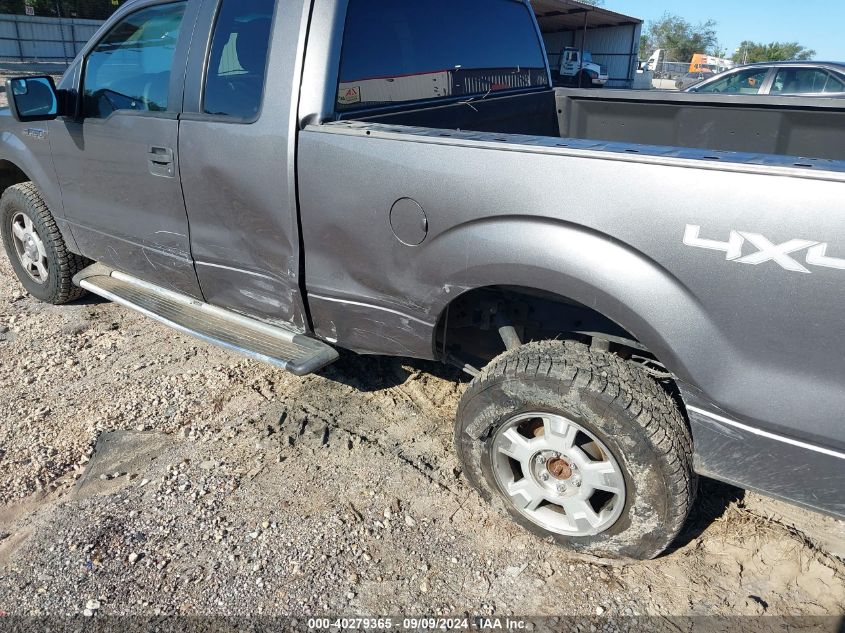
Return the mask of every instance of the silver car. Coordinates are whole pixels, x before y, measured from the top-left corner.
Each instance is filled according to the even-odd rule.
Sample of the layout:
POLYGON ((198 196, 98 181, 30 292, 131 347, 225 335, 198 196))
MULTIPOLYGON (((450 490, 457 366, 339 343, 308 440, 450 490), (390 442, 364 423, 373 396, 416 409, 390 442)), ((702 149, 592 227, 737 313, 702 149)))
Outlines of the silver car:
POLYGON ((787 96, 799 95, 806 96, 845 96, 845 63, 799 61, 801 62, 771 62, 748 65, 724 72, 686 89, 689 93, 718 93, 756 95, 787 96))

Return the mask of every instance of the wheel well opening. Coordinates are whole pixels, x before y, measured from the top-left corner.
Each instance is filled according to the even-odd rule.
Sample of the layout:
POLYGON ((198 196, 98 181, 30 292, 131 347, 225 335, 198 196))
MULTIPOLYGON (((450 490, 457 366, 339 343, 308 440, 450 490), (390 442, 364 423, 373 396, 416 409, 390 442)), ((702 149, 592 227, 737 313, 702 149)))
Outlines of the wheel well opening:
POLYGON ((0 195, 13 185, 29 181, 30 179, 19 167, 7 160, 0 160, 0 195))
POLYGON ((453 300, 442 314, 436 332, 437 353, 442 361, 457 365, 471 372, 474 368, 482 368, 507 349, 506 338, 500 329, 505 325, 517 344, 550 340, 576 340, 598 350, 612 353, 637 364, 647 373, 660 382, 669 392, 678 393, 674 377, 658 358, 632 334, 600 312, 566 297, 537 289, 511 286, 490 286, 469 291, 453 300))

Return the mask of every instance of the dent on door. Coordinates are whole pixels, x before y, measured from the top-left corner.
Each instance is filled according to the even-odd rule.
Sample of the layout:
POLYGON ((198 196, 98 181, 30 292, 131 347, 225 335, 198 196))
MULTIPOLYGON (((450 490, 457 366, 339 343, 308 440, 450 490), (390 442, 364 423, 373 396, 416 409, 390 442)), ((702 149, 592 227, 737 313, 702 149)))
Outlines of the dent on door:
POLYGON ((158 139, 157 147, 174 149, 177 145, 177 122, 175 118, 140 116, 133 114, 116 113, 106 120, 87 119, 83 122, 65 121, 57 122, 53 129, 52 144, 67 219, 80 250, 87 257, 166 288, 197 298, 201 295, 189 249, 188 224, 178 174, 178 156, 176 152, 153 153, 150 139, 158 139))
POLYGON ((181 174, 186 204, 190 216, 192 253, 196 263, 196 271, 206 300, 211 304, 245 313, 281 325, 292 326, 302 332, 305 328, 304 307, 299 287, 299 256, 298 227, 291 209, 291 186, 285 169, 286 137, 273 132, 274 123, 263 119, 249 126, 207 121, 182 121, 180 134, 181 174), (238 159, 221 162, 218 158, 218 148, 222 145, 238 159))

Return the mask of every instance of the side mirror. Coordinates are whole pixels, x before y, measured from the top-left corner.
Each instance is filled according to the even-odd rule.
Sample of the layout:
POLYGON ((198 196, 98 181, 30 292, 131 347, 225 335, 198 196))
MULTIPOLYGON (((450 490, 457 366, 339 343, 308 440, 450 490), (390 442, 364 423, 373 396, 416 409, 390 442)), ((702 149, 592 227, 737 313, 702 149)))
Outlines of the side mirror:
POLYGON ((12 116, 19 122, 44 121, 56 119, 60 115, 58 94, 52 77, 48 76, 10 78, 6 82, 6 92, 12 116))

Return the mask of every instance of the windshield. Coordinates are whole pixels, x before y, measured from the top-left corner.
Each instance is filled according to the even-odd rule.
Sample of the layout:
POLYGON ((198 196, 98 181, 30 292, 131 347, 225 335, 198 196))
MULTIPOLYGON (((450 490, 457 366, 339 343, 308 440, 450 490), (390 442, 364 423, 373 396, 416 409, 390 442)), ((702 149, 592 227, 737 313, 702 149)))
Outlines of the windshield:
POLYGON ((548 86, 545 56, 530 9, 524 3, 514 0, 428 0, 424 2, 398 2, 394 0, 350 0, 343 42, 337 109, 344 110, 420 100, 465 96, 483 95, 502 90, 548 86))

